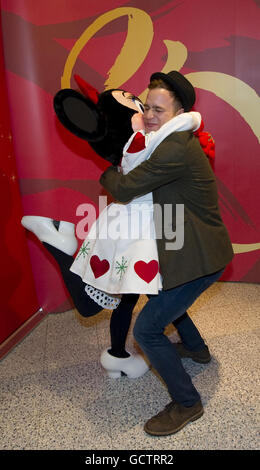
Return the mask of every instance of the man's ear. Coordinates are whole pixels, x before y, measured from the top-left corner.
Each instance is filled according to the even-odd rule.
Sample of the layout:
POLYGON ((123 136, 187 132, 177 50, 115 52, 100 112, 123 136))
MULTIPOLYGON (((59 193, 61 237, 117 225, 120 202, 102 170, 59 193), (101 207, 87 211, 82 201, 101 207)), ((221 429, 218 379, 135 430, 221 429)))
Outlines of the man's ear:
POLYGON ((75 135, 89 142, 96 142, 103 138, 106 132, 106 124, 104 116, 103 116, 95 103, 78 92, 71 89, 62 89, 54 97, 54 109, 59 120, 63 125, 66 128, 75 135))
POLYGON ((185 108, 181 108, 176 112, 175 116, 179 115, 185 112, 184 109, 185 108))

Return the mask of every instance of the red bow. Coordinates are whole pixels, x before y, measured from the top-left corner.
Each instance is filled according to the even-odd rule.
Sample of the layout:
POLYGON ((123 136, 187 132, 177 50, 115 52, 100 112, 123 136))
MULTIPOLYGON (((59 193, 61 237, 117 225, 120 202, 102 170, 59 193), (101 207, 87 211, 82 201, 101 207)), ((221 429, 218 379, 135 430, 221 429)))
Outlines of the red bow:
POLYGON ((78 75, 74 75, 74 78, 80 89, 83 94, 92 101, 96 104, 98 101, 99 96, 99 92, 91 85, 84 80, 78 75))
POLYGON ((198 137, 200 142, 200 144, 207 157, 213 160, 215 157, 215 142, 210 133, 206 132, 202 132, 204 128, 204 123, 205 122, 201 121, 201 124, 198 130, 194 132, 194 135, 198 137))

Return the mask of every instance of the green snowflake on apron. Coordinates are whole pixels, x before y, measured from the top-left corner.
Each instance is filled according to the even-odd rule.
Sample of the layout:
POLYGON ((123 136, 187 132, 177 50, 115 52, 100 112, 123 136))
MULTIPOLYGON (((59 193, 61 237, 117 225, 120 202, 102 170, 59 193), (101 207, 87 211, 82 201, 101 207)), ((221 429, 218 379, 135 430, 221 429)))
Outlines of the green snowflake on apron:
POLYGON ((85 243, 85 240, 80 248, 77 256, 76 259, 77 260, 79 259, 82 254, 84 258, 88 255, 90 248, 90 242, 85 243))
POLYGON ((116 264, 115 268, 117 272, 115 273, 118 274, 120 277, 120 281, 128 266, 127 264, 127 260, 122 256, 121 262, 116 261, 116 264))

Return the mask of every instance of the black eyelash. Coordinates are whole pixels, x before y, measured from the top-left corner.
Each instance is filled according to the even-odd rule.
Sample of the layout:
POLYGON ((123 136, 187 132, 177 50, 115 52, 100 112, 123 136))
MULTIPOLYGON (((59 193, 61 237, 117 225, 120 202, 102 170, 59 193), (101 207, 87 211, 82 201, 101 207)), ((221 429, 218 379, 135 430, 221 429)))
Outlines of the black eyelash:
POLYGON ((129 93, 124 91, 123 90, 122 94, 126 99, 133 100, 131 99, 135 96, 133 95, 131 95, 126 97, 125 94, 125 93, 129 93))
POLYGON ((135 96, 136 95, 130 94, 130 95, 126 97, 125 94, 125 93, 129 93, 124 91, 123 92, 123 96, 127 98, 125 99, 132 100, 134 99, 140 102, 141 104, 141 100, 137 99, 139 98, 135 96))
POLYGON ((139 98, 132 94, 130 94, 130 95, 126 97, 125 94, 125 93, 129 93, 124 91, 122 93, 125 98, 131 101, 135 101, 135 100, 139 102, 143 112, 144 112, 144 108, 143 104, 141 100, 139 100, 139 98))

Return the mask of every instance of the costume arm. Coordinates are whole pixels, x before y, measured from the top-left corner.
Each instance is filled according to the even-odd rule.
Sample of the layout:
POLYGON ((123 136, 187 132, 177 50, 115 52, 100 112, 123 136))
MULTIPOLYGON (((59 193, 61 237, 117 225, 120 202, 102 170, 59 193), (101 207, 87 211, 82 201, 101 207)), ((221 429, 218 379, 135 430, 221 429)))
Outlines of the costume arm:
POLYGON ((175 117, 172 121, 174 123, 174 127, 173 131, 181 131, 190 130, 194 132, 200 127, 202 119, 201 118, 201 114, 198 112, 192 111, 190 112, 182 113, 175 117))
POLYGON ((185 146, 178 136, 178 134, 171 134, 155 150, 149 160, 145 161, 125 175, 118 172, 116 168, 110 167, 103 173, 100 179, 100 183, 110 192, 115 199, 121 202, 127 202, 138 196, 146 194, 165 184, 178 179, 182 177, 186 166, 184 155, 185 153, 185 146))
POLYGON ((191 114, 193 122, 192 125, 192 131, 194 132, 198 130, 201 125, 202 120, 201 115, 199 112, 192 111, 188 114, 191 114))

